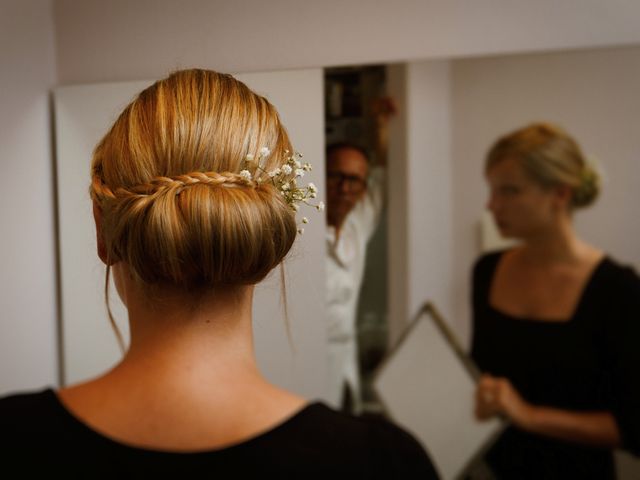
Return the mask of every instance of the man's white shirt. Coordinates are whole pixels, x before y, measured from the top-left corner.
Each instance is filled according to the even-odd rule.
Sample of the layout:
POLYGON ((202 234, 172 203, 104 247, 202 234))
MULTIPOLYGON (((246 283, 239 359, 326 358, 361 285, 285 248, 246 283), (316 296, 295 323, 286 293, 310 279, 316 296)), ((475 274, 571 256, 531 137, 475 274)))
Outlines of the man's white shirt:
POLYGON ((359 409, 360 389, 357 348, 357 338, 356 319, 358 300, 364 272, 367 244, 376 228, 384 200, 384 168, 377 167, 372 170, 368 180, 368 187, 364 196, 354 207, 345 220, 337 239, 335 227, 328 226, 326 237, 327 304, 329 351, 329 384, 331 399, 335 406, 339 406, 344 382, 352 389, 356 410, 359 409))

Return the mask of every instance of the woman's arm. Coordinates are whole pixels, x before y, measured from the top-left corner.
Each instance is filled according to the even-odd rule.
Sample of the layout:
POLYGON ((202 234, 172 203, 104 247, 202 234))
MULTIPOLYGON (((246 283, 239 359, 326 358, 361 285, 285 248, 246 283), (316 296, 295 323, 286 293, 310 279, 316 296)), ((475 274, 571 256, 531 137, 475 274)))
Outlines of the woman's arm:
POLYGON ((594 446, 613 448, 619 447, 621 443, 620 432, 615 419, 612 413, 605 411, 583 412, 560 409, 552 407, 534 405, 524 400, 517 391, 506 378, 500 378, 484 375, 479 382, 476 394, 476 416, 480 419, 484 419, 499 415, 506 417, 516 426, 526 431, 562 440, 594 446))
POLYGON ((619 447, 621 443, 620 433, 613 415, 609 412, 578 412, 559 409, 550 407, 532 406, 531 411, 520 427, 530 432, 579 443, 611 448, 619 447))

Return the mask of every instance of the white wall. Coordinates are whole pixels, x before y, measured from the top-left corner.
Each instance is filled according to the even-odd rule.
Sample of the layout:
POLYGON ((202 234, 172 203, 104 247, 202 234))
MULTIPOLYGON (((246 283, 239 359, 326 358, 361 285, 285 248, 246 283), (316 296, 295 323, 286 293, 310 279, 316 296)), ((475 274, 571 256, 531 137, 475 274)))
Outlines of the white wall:
POLYGON ((456 303, 455 317, 462 320, 463 333, 468 334, 470 268, 479 251, 477 227, 487 194, 483 173, 484 156, 493 141, 500 135, 533 121, 546 120, 558 123, 574 135, 587 154, 595 156, 604 171, 605 181, 602 195, 594 206, 576 214, 576 226, 585 239, 602 248, 620 261, 633 264, 640 271, 640 217, 637 213, 640 197, 638 182, 640 178, 640 97, 637 90, 640 83, 640 46, 564 53, 509 56, 454 61, 452 65, 453 130, 454 272, 455 298, 462 300, 456 303))
POLYGON ((55 84, 54 40, 52 2, 48 0, 0 0, 0 9, 0 290, 0 393, 55 383, 57 375, 55 277, 51 139, 47 90, 55 84))
POLYGON ((407 189, 409 197, 408 206, 408 243, 410 264, 409 277, 409 312, 413 316, 425 301, 433 302, 446 319, 450 319, 452 298, 450 294, 452 263, 452 251, 451 238, 453 209, 451 200, 452 176, 450 145, 451 141, 450 110, 451 101, 450 88, 450 61, 436 61, 416 62, 408 64, 407 90, 408 95, 406 107, 409 118, 408 123, 411 127, 408 131, 408 164, 407 189))
POLYGON ((453 299, 451 290, 452 252, 452 191, 451 128, 450 121, 451 99, 450 61, 436 60, 394 65, 389 68, 389 92, 399 104, 399 116, 391 121, 389 163, 388 167, 389 197, 388 259, 389 267, 389 310, 390 344, 394 344, 425 301, 432 302, 445 318, 451 319, 453 299))
POLYGON ((59 81, 64 84, 86 82, 159 78, 169 69, 195 65, 227 71, 254 71, 393 61, 631 43, 640 41, 637 20, 640 16, 640 3, 626 0, 536 0, 523 1, 503 0, 260 0, 57 0, 55 4, 58 50, 59 81))

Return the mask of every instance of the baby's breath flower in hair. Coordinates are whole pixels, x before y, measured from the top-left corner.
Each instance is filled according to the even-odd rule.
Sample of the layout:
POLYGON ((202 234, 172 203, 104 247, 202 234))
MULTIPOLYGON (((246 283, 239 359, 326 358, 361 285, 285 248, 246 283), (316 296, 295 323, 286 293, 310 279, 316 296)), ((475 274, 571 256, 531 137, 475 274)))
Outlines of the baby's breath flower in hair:
POLYGON ((245 160, 248 162, 252 162, 254 159, 254 155, 250 153, 246 155, 245 160))
POLYGON ((240 175, 245 181, 249 182, 252 180, 252 176, 250 172, 248 170, 244 169, 245 170, 240 171, 240 175))
MULTIPOLYGON (((246 164, 251 164, 251 168, 263 172, 269 177, 268 180, 258 179, 256 183, 261 183, 265 181, 271 182, 278 190, 286 202, 294 212, 299 211, 299 204, 303 203, 313 207, 320 211, 324 211, 324 203, 320 202, 316 205, 311 204, 309 200, 317 197, 317 187, 311 182, 305 187, 298 186, 296 179, 303 177, 305 173, 312 170, 311 164, 307 162, 303 164, 298 160, 303 156, 297 152, 291 156, 287 150, 286 155, 285 162, 279 167, 267 172, 263 168, 259 161, 257 164, 253 162, 254 156, 246 155, 246 164), (295 175, 291 179, 291 173, 295 175)), ((264 158, 272 153, 268 147, 262 147, 259 151, 259 158, 264 158)), ((240 172, 241 176, 249 182, 252 178, 251 173, 245 169, 240 172)), ((306 217, 302 217, 302 224, 307 224, 310 220, 306 217)), ((304 234, 304 228, 299 227, 297 233, 304 234)))
POLYGON ((261 157, 263 158, 269 156, 271 152, 269 148, 267 147, 262 147, 259 152, 260 156, 261 157))

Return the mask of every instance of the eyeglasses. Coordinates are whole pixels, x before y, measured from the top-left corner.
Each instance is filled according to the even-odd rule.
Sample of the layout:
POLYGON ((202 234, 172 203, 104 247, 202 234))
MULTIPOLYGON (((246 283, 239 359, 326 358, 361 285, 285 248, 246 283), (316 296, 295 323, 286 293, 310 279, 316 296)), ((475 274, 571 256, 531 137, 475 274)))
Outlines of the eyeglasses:
POLYGON ((366 189, 367 184, 366 180, 359 177, 355 175, 350 175, 344 174, 340 172, 327 172, 327 181, 331 186, 340 187, 344 186, 348 192, 359 193, 366 189))

